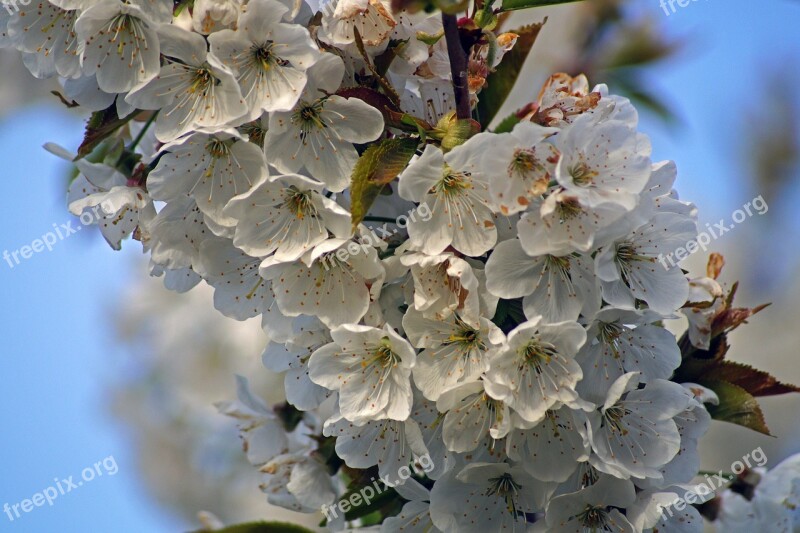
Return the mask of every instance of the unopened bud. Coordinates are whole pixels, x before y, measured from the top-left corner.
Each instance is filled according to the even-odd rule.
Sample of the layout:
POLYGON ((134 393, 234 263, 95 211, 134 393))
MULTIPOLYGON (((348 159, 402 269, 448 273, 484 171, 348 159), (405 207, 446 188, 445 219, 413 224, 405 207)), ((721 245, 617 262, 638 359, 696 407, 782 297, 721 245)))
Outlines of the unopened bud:
POLYGON ((479 27, 486 30, 490 31, 494 29, 497 25, 498 21, 497 17, 492 10, 487 10, 481 9, 476 12, 473 18, 475 24, 479 27))
POLYGON ((441 118, 434 129, 429 134, 434 138, 440 140, 442 149, 448 151, 457 146, 464 143, 471 137, 479 132, 481 128, 479 123, 472 119, 458 119, 453 111, 441 118))

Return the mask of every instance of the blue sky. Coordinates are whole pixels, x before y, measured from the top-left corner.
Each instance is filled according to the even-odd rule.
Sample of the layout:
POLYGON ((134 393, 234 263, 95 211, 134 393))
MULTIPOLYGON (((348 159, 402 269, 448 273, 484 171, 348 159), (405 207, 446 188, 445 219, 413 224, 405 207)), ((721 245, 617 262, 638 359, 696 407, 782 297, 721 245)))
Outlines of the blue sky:
POLYGON ((633 5, 638 9, 651 12, 666 35, 683 41, 684 45, 675 60, 666 61, 648 73, 652 88, 662 91, 665 101, 672 105, 682 121, 680 129, 674 130, 662 127, 658 121, 645 115, 641 128, 652 137, 655 159, 675 159, 679 169, 678 187, 682 196, 696 202, 705 221, 716 220, 729 214, 752 197, 752 192, 742 188, 742 157, 738 151, 742 141, 743 114, 756 111, 761 102, 769 98, 770 88, 764 75, 784 70, 786 83, 796 83, 800 45, 795 23, 800 19, 800 2, 793 0, 766 0, 756 3, 745 0, 694 0, 667 17, 659 6, 659 0, 636 0, 633 5))
MULTIPOLYGON (((83 469, 113 455, 119 471, 113 476, 99 477, 39 508, 11 522, 5 514, 0 514, 0 531, 38 532, 61 531, 180 531, 180 527, 150 501, 138 481, 136 467, 126 438, 109 415, 105 386, 117 376, 122 355, 111 334, 108 310, 113 308, 129 273, 130 260, 111 250, 100 237, 83 230, 11 268, 4 260, 0 266, 0 292, 3 296, 0 336, 4 341, 3 370, 0 374, 0 418, 4 426, 0 443, 0 505, 16 503, 71 475, 77 483, 83 469)), ((0 122, 0 156, 5 191, 0 224, 0 250, 14 251, 73 218, 64 207, 64 164, 40 148, 48 140, 75 148, 83 131, 79 119, 44 109, 32 109, 8 116, 0 122)), ((126 253, 137 253, 131 245, 126 253)))
MULTIPOLYGON (((78 477, 82 469, 113 454, 120 471, 114 476, 100 477, 13 522, 0 513, 0 531, 39 532, 59 531, 172 532, 187 529, 149 499, 137 478, 137 469, 123 429, 109 417, 105 387, 110 380, 119 379, 121 353, 111 334, 107 312, 117 304, 121 288, 132 275, 128 254, 139 254, 138 243, 128 243, 122 254, 111 251, 98 235, 85 232, 56 243, 53 252, 41 252, 13 268, 0 261, 0 292, 3 296, 0 336, 5 343, 0 378, 0 419, 4 425, 0 442, 0 504, 20 502, 52 484, 54 478, 78 477)), ((742 188, 739 153, 742 109, 756 109, 768 90, 761 76, 770 68, 791 67, 790 58, 800 58, 800 41, 795 26, 800 17, 800 2, 785 0, 698 0, 667 17, 655 0, 637 0, 635 7, 650 12, 670 36, 689 38, 680 58, 657 67, 648 78, 684 120, 684 127, 674 131, 645 116, 641 128, 652 136, 656 159, 676 159, 680 170, 678 187, 683 197, 697 201, 703 222, 726 216, 754 195, 742 188)), ((80 121, 48 108, 35 108, 0 118, 0 156, 4 198, 0 218, 0 251, 18 249, 71 218, 64 207, 63 163, 39 148, 45 141, 56 141, 74 150, 83 129, 80 121)))

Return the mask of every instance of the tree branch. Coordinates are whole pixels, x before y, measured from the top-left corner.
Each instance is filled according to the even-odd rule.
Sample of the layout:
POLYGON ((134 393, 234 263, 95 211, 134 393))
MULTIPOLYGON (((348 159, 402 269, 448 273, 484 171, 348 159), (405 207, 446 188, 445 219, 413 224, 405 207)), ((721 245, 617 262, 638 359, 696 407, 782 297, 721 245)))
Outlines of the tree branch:
POLYGON ((471 110, 467 76, 468 62, 466 53, 461 43, 456 16, 442 13, 442 18, 443 26, 451 69, 452 81, 455 94, 456 114, 458 119, 467 119, 471 118, 471 110))

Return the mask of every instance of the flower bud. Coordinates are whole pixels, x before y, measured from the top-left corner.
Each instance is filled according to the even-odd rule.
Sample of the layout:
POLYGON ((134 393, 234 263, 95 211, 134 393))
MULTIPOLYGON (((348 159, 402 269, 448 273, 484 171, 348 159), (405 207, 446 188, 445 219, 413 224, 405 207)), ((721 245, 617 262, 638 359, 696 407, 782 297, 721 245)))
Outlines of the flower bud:
POLYGON ((490 31, 494 29, 497 25, 498 21, 497 17, 492 10, 481 9, 475 13, 473 19, 476 25, 481 28, 490 31))

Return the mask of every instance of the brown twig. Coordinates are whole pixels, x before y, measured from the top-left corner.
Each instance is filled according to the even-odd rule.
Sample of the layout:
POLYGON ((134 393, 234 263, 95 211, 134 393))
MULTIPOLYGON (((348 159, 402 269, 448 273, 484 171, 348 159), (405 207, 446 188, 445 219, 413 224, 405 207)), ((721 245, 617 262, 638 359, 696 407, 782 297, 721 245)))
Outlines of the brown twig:
POLYGON ((442 13, 442 18, 443 26, 451 69, 452 81, 455 95, 456 113, 458 119, 467 119, 471 118, 471 110, 468 86, 468 79, 467 74, 468 66, 467 55, 461 43, 456 16, 442 13))

